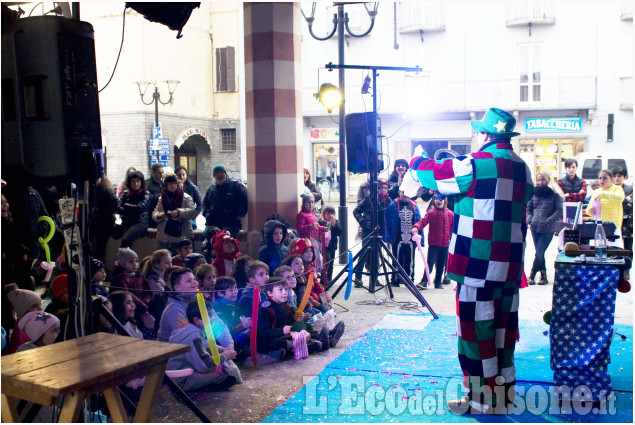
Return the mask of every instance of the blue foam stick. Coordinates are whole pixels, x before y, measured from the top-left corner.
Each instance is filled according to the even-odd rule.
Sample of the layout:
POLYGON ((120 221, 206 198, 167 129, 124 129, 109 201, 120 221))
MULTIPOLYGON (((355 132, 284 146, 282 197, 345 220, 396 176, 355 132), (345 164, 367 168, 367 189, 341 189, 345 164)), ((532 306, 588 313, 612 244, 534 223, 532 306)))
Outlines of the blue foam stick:
POLYGON ((349 251, 348 256, 348 271, 347 286, 345 292, 345 300, 348 300, 350 296, 352 286, 353 272, 353 256, 352 252, 349 251))

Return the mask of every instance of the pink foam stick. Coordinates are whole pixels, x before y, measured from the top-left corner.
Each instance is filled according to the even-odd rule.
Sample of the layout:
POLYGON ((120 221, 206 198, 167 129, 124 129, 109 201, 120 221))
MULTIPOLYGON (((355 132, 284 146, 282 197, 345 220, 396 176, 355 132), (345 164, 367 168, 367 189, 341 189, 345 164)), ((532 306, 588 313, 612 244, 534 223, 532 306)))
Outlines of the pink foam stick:
POLYGON ((430 286, 431 284, 430 274, 428 265, 422 249, 421 242, 422 237, 418 234, 412 236, 412 239, 417 245, 418 250, 422 258, 425 267, 425 271, 427 279, 427 285, 425 286, 430 286))

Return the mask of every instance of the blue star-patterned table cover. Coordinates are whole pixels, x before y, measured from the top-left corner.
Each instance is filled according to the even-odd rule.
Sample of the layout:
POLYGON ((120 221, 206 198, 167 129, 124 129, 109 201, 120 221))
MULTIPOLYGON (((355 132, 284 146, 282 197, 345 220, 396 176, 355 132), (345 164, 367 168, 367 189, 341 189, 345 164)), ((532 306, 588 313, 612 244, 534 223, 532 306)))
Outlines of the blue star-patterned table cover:
POLYGON ((560 254, 555 263, 556 274, 553 291, 552 311, 550 327, 551 367, 554 373, 554 386, 567 389, 563 394, 570 394, 569 400, 591 401, 588 392, 590 390, 593 401, 604 401, 611 390, 611 381, 606 369, 610 362, 609 349, 612 340, 613 332, 616 292, 620 271, 616 264, 592 264, 577 262, 573 259, 560 254), (579 388, 584 384, 589 389, 579 388))

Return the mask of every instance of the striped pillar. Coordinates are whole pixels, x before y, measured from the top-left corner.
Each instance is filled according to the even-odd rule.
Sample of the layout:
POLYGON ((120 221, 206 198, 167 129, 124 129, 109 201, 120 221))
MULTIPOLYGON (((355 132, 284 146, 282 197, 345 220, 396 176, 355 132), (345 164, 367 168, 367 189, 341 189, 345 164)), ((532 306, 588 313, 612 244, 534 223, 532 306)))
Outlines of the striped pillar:
POLYGON ((280 213, 293 227, 300 206, 299 199, 303 183, 302 114, 301 83, 301 28, 302 20, 300 3, 244 3, 246 106, 246 151, 249 211, 249 230, 261 230, 266 217, 273 213, 280 213))

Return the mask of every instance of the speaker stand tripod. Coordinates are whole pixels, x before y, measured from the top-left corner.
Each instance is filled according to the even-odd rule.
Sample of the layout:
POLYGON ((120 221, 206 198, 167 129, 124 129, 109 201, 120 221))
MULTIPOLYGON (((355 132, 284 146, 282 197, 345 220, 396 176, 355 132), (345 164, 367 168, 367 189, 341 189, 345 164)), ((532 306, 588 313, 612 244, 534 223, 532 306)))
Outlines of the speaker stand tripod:
MULTIPOLYGON (((378 233, 378 228, 376 228, 367 238, 364 242, 361 249, 353 258, 354 270, 359 270, 359 274, 367 275, 370 277, 368 291, 374 293, 382 289, 387 285, 391 300, 394 298, 391 286, 387 279, 396 273, 408 289, 421 304, 429 310, 435 320, 439 317, 417 289, 407 273, 399 263, 378 233), (386 285, 377 285, 378 276, 384 276, 386 279, 386 285), (363 272, 364 264, 368 260, 369 266, 369 272, 363 272), (381 260, 381 265, 383 272, 379 274, 379 260, 381 260)), ((326 291, 333 286, 348 269, 344 267, 325 288, 326 291)), ((348 281, 344 280, 331 296, 334 299, 348 281)))

